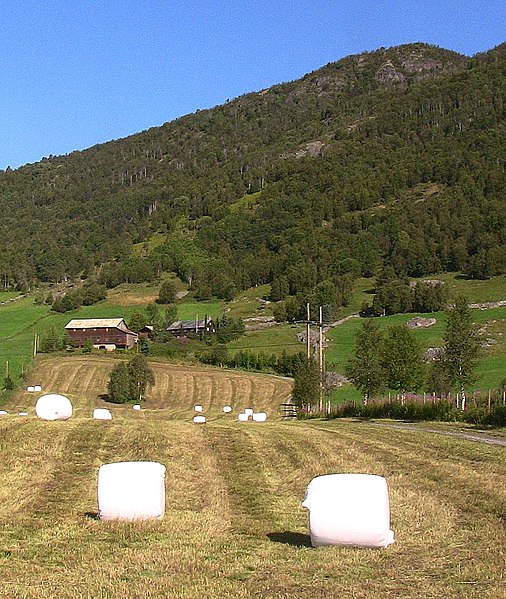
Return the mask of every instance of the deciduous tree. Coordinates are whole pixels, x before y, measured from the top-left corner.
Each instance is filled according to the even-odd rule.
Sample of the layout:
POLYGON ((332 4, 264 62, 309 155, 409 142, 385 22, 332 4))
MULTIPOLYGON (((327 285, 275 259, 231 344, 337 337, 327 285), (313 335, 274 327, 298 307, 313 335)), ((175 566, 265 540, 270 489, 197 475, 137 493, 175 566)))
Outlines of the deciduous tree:
POLYGON ((444 348, 441 360, 444 369, 451 384, 457 386, 461 394, 462 401, 461 406, 465 410, 466 400, 465 389, 474 379, 476 365, 479 353, 479 343, 477 330, 472 320, 472 316, 465 297, 459 296, 455 301, 455 305, 447 311, 447 320, 444 338, 444 348))
POLYGON ((372 319, 366 319, 356 337, 355 352, 348 362, 346 369, 346 374, 354 384, 356 388, 363 392, 363 403, 366 404, 371 396, 380 389, 383 383, 383 373, 380 356, 381 345, 383 336, 377 324, 372 319))

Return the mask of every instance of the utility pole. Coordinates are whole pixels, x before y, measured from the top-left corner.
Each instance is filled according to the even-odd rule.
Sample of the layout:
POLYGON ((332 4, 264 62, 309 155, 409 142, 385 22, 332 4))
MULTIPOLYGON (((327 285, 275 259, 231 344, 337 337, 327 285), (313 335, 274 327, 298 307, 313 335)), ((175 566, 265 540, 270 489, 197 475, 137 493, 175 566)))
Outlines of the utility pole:
POLYGON ((306 330, 306 334, 307 356, 308 363, 311 357, 311 353, 310 328, 310 305, 311 304, 307 303, 307 313, 306 330))
POLYGON ((319 308, 319 362, 320 384, 320 412, 323 408, 323 326, 322 309, 321 305, 319 308))

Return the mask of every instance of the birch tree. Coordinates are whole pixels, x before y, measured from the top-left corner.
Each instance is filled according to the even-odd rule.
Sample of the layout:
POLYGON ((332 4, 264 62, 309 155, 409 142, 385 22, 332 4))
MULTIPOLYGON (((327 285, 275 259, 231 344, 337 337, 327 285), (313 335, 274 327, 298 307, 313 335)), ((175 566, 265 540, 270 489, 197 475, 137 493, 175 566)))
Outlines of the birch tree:
POLYGON ((383 376, 380 357, 380 352, 382 340, 382 334, 377 324, 372 320, 368 319, 363 324, 356 337, 355 352, 348 362, 346 369, 346 374, 353 383, 356 388, 362 391, 364 406, 368 403, 369 398, 382 387, 383 381, 383 376))
POLYGON ((466 387, 475 380, 475 370, 479 354, 479 343, 477 329, 472 320, 471 312, 464 297, 458 296, 453 307, 448 309, 446 329, 444 339, 444 350, 442 356, 442 365, 452 386, 457 386, 461 395, 461 407, 463 411, 466 406, 466 387))

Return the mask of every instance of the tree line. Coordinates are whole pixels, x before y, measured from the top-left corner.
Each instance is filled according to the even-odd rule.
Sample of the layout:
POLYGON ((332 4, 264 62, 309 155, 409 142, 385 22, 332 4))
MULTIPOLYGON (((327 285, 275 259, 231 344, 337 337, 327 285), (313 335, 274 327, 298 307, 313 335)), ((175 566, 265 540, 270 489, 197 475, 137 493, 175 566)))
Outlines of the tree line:
POLYGON ((479 342, 476 328, 472 321, 471 312, 464 297, 458 297, 452 307, 447 310, 446 330, 444 336, 444 345, 429 365, 424 359, 422 351, 413 333, 403 325, 390 326, 384 333, 374 319, 367 319, 357 335, 355 350, 347 365, 346 373, 357 389, 362 391, 364 405, 383 389, 390 389, 404 397, 406 392, 424 390, 441 396, 455 389, 460 393, 462 409, 465 409, 467 395, 470 385, 474 380, 476 366, 479 353, 479 342))

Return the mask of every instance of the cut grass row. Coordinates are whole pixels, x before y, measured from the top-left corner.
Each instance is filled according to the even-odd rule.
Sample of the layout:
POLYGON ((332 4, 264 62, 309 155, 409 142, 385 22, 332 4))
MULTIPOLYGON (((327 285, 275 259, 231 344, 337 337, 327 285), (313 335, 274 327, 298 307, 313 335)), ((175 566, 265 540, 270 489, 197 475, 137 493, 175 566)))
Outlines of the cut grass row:
MULTIPOLYGON (((235 371, 151 362, 155 377, 155 385, 149 389, 145 399, 141 418, 153 411, 164 413, 158 415, 163 418, 183 418, 191 420, 195 404, 201 404, 208 419, 224 418, 222 407, 230 404, 235 414, 249 407, 257 411, 266 411, 271 419, 280 416, 280 404, 286 401, 292 390, 292 381, 286 378, 235 371)), ((138 417, 131 409, 107 403, 104 399, 111 370, 118 361, 108 356, 76 356, 38 359, 30 374, 29 385, 41 385, 44 393, 63 393, 71 399, 78 416, 89 416, 95 407, 107 407, 114 413, 138 417)), ((34 406, 37 396, 22 389, 15 393, 8 405, 17 412, 24 411, 34 415, 34 406)))
POLYGON ((4 456, 0 476, 0 513, 3 524, 0 534, 0 597, 52 598, 101 597, 132 599, 171 597, 182 599, 235 597, 304 598, 438 597, 503 598, 506 543, 503 527, 506 481, 506 452, 500 448, 414 431, 390 431, 362 423, 267 423, 253 426, 230 422, 215 422, 202 426, 166 419, 155 411, 146 419, 117 418, 109 423, 80 418, 52 423, 9 417, 0 420, 0 437, 4 456), (306 486, 313 476, 336 472, 363 472, 384 475, 389 483, 392 527, 396 536, 396 543, 384 551, 331 547, 314 549, 309 546, 307 513, 300 507, 306 486), (129 524, 95 520, 97 474, 100 464, 124 460, 155 460, 167 465, 167 511, 163 521, 129 524))

